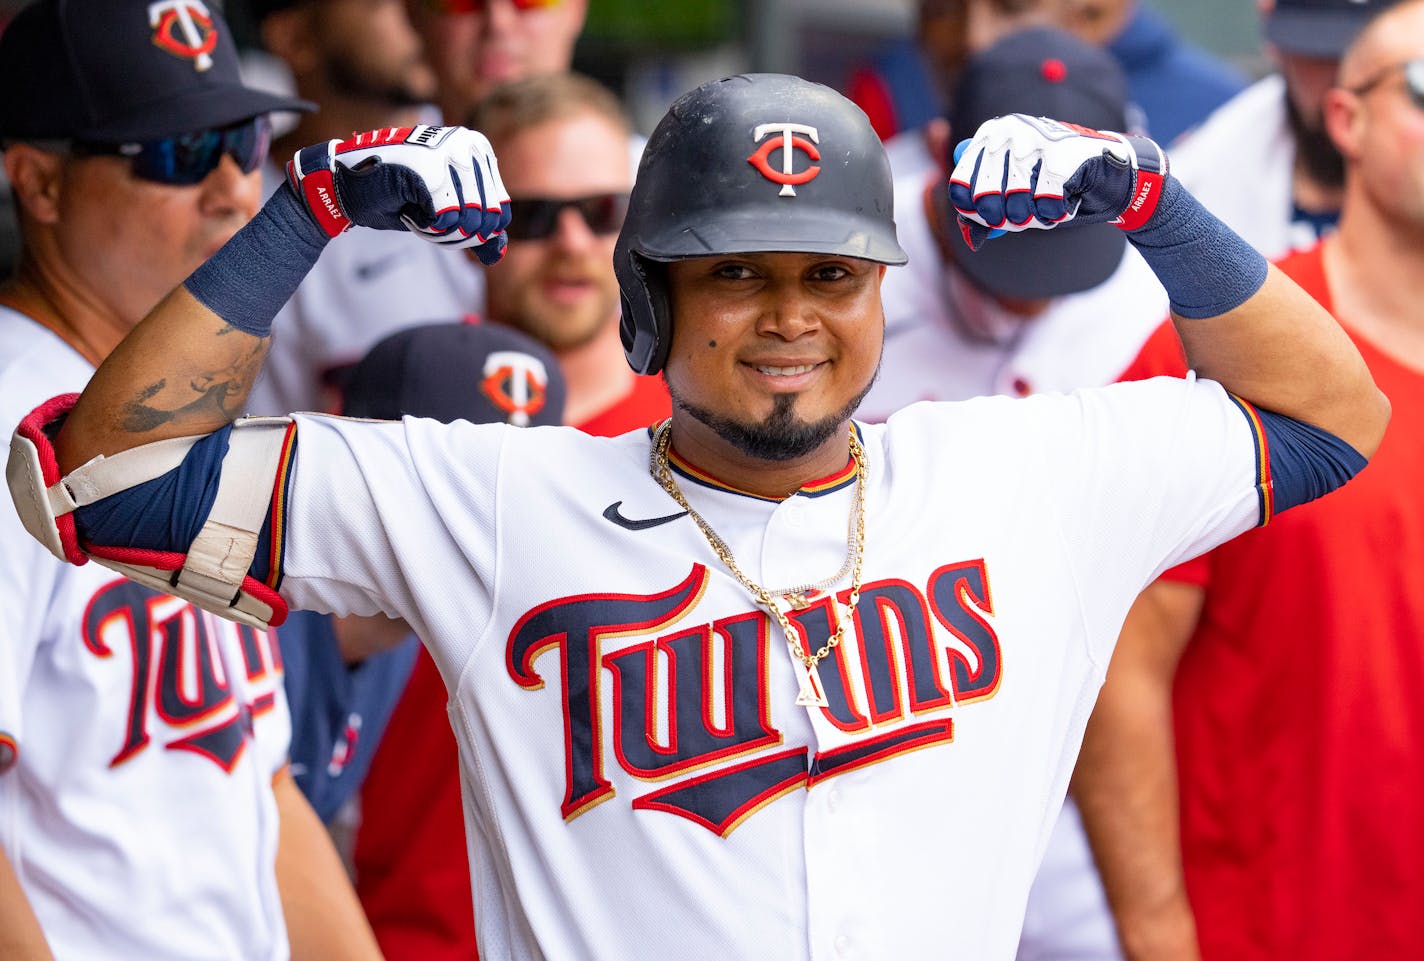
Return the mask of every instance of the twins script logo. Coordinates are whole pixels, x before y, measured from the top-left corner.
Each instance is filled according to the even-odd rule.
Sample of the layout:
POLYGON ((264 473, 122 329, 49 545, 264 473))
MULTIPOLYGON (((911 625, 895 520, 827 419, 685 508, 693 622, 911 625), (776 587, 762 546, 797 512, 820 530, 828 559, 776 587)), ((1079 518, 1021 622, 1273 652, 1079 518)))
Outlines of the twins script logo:
POLYGON ((548 377, 544 364, 537 358, 519 351, 496 351, 489 354, 484 365, 480 389, 499 409, 507 414, 508 423, 521 427, 530 425, 532 416, 545 406, 548 377))
MULTIPOLYGON (((699 563, 674 587, 648 594, 593 594, 559 598, 532 609, 517 622, 508 636, 505 665, 512 679, 527 691, 541 690, 547 676, 561 685, 566 779, 561 811, 568 822, 615 796, 607 754, 626 775, 650 788, 631 799, 631 808, 676 814, 724 837, 760 809, 791 792, 862 767, 954 740, 953 708, 994 697, 1001 681, 1001 647, 991 622, 993 607, 983 560, 941 565, 922 584, 894 578, 865 583, 853 619, 854 638, 836 647, 819 667, 828 706, 815 709, 845 742, 810 754, 805 746, 787 746, 772 719, 770 618, 760 610, 748 610, 704 623, 684 623, 707 591, 710 573, 699 563)), ((804 650, 819 650, 834 630, 833 598, 824 595, 789 615, 804 650)))
POLYGON ((820 142, 816 127, 792 123, 759 124, 754 130, 754 141, 763 144, 747 159, 765 178, 782 185, 779 196, 796 196, 795 186, 807 183, 819 175, 821 167, 813 163, 800 172, 795 171, 795 152, 803 151, 811 161, 819 161, 821 157, 816 145, 820 142), (770 155, 778 150, 782 151, 780 169, 772 168, 770 155), (769 139, 763 140, 773 134, 780 135, 769 139), (804 134, 808 140, 797 134, 804 134))
POLYGON ((196 71, 206 71, 214 65, 211 55, 218 41, 218 34, 210 13, 201 0, 158 0, 148 6, 150 26, 154 28, 153 43, 170 54, 193 60, 196 71))
POLYGON ((115 768, 145 751, 157 738, 164 749, 193 752, 230 773, 253 737, 253 719, 273 709, 282 674, 280 656, 272 635, 210 615, 185 602, 121 579, 100 590, 89 603, 82 625, 84 646, 101 660, 127 656, 131 669, 130 703, 121 745, 109 763, 115 768), (219 637, 224 632, 236 632, 241 663, 233 663, 231 636, 219 637))

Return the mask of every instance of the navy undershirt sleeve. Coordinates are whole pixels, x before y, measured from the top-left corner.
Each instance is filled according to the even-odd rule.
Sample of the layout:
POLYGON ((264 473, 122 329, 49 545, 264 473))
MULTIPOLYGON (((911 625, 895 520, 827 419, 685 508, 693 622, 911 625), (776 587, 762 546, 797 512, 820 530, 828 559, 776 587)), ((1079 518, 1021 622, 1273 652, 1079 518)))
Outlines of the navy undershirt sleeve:
MULTIPOLYGON (((216 497, 223 461, 227 453, 232 428, 230 424, 195 442, 180 465, 163 475, 75 510, 76 531, 81 544, 135 548, 160 552, 185 554, 208 518, 216 497)), ((271 583, 273 513, 269 508, 249 573, 259 581, 271 583)), ((272 478, 253 478, 254 483, 270 483, 272 478)))
POLYGON ((1268 411, 1257 409, 1268 454, 1274 513, 1314 500, 1342 486, 1364 468, 1368 460, 1346 442, 1328 432, 1298 420, 1268 411))

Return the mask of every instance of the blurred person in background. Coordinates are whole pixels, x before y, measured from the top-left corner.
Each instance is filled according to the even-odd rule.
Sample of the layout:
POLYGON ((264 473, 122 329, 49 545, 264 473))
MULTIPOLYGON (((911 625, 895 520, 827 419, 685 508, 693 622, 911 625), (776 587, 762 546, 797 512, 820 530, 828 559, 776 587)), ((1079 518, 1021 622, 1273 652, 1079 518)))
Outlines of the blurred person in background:
MULTIPOLYGON (((1424 751, 1419 736, 1424 716, 1424 597, 1417 580, 1424 557, 1424 445, 1424 316, 1424 2, 1411 0, 1377 13, 1341 61, 1338 79, 1321 95, 1324 125, 1343 157, 1343 193, 1338 231, 1278 264, 1333 314, 1359 347, 1376 382, 1391 399, 1394 426, 1369 467, 1341 496, 1283 516, 1166 574, 1143 593, 1127 619, 1081 753, 1074 784, 1129 955, 1135 961, 1324 961, 1424 958, 1424 932, 1417 915, 1424 893, 1424 751)), ((1127 375, 1132 379, 1185 373, 1180 342, 1165 328, 1153 337, 1127 375)))
POLYGON ((894 41, 868 62, 855 67, 846 85, 846 95, 865 111, 878 135, 885 141, 902 132, 914 130, 943 115, 947 101, 970 54, 1025 26, 1050 24, 1054 19, 1052 5, 1059 0, 919 0, 916 7, 914 35, 894 41))
MULTIPOLYGON (((612 436, 652 424, 670 415, 670 400, 660 377, 634 375, 626 360, 619 334, 619 292, 612 264, 613 248, 632 184, 628 121, 616 97, 591 79, 570 74, 545 74, 495 88, 465 121, 490 139, 512 202, 509 248, 499 266, 487 274, 488 322, 525 333, 551 349, 566 382, 565 422, 592 434, 612 436)), ((385 954, 392 961, 437 961, 472 958, 476 949, 473 897, 465 847, 456 744, 445 709, 445 685, 431 657, 422 651, 381 743, 362 793, 362 818, 355 849, 356 887, 385 954)))
MULTIPOLYGON (((254 414, 300 410, 339 411, 342 384, 352 367, 374 343, 393 332, 413 325, 461 317, 480 310, 483 274, 458 253, 428 245, 406 245, 395 234, 361 231, 325 252, 279 315, 272 350, 248 404, 254 414)), ((276 189, 285 175, 283 167, 301 145, 349 137, 354 131, 435 122, 436 79, 402 0, 251 0, 249 5, 266 48, 290 68, 297 94, 319 106, 276 142, 263 178, 267 194, 276 189)))
POLYGON ((1117 61, 1127 78, 1132 125, 1165 145, 1199 123, 1246 85, 1242 73, 1183 39, 1163 17, 1138 0, 922 0, 918 5, 915 37, 894 42, 871 61, 855 69, 848 83, 848 95, 865 110, 883 139, 920 126, 941 115, 967 57, 1009 33, 1028 26, 1058 25, 1107 50, 1117 61))
POLYGON ((1370 17, 1398 0, 1256 0, 1263 17, 1268 48, 1280 71, 1259 81, 1228 102, 1172 151, 1172 172, 1203 204, 1270 259, 1310 247, 1334 228, 1343 196, 1344 167, 1340 153, 1324 127, 1324 102, 1335 81, 1341 55, 1370 17), (1240 175, 1241 169, 1256 172, 1248 179, 1240 175))
MULTIPOLYGON (((294 782, 287 763, 290 726, 279 655, 270 632, 219 618, 95 565, 69 567, 26 538, 14 511, 0 511, 0 954, 7 958, 99 958, 150 961, 375 959, 379 953, 331 842, 294 782)), ((18 272, 0 288, 0 423, 11 432, 29 409, 60 392, 80 390, 127 332, 177 284, 248 222, 259 207, 271 112, 310 106, 242 86, 228 25, 216 11, 184 20, 185 7, 134 0, 38 0, 10 22, 0 37, 0 135, 5 169, 18 203, 23 246, 18 272)))
POLYGON ((498 85, 531 76, 568 71, 572 64, 575 43, 584 25, 588 0, 408 0, 415 25, 423 38, 430 62, 438 78, 440 111, 448 123, 459 123, 490 90, 498 85))

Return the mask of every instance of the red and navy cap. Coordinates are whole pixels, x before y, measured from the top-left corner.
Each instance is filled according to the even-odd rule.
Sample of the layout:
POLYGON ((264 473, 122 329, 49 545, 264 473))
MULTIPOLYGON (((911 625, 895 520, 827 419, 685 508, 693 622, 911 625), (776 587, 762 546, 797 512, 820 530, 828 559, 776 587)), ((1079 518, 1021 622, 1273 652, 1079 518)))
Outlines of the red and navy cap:
MULTIPOLYGON (((1114 59, 1105 51, 1057 28, 1037 27, 1013 33, 969 59, 958 82, 948 112, 952 141, 970 138, 986 120, 1013 113, 1041 116, 1102 130, 1127 132, 1127 81, 1114 59)), ((1071 223, 1052 230, 1029 230, 998 237, 972 252, 949 217, 950 228, 943 240, 957 266, 981 289, 992 294, 1029 299, 1051 298, 1088 290, 1102 283, 1114 272, 1124 256, 1126 241, 1123 231, 1109 224, 1078 225, 1071 223)))
POLYGON ((406 416, 433 418, 445 422, 463 420, 479 423, 504 422, 520 426, 561 425, 567 389, 556 358, 545 345, 516 330, 492 324, 442 323, 406 328, 379 341, 356 366, 344 388, 343 415, 391 420, 406 416))
POLYGON ((315 109, 311 103, 250 88, 240 79, 236 46, 216 0, 39 0, 21 9, 0 36, 0 140, 82 140, 105 143, 140 142, 233 124, 274 111, 315 109))
POLYGON ((1373 16, 1380 11, 1393 5, 1398 0, 1275 0, 1274 6, 1267 17, 1265 30, 1268 40, 1282 51, 1309 57, 1336 59, 1342 56, 1354 39, 1373 16))

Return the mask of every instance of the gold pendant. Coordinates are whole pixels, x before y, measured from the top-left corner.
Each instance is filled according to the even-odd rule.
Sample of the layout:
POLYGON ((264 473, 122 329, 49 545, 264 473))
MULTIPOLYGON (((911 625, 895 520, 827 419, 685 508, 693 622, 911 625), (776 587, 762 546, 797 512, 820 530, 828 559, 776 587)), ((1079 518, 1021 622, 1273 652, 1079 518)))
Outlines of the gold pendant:
POLYGON ((800 690, 795 702, 796 706, 825 708, 829 706, 823 690, 816 665, 808 665, 798 661, 802 669, 800 673, 800 690))
POLYGON ((805 610, 810 606, 804 594, 805 593, 790 593, 781 595, 787 602, 791 608, 798 611, 805 610))

